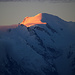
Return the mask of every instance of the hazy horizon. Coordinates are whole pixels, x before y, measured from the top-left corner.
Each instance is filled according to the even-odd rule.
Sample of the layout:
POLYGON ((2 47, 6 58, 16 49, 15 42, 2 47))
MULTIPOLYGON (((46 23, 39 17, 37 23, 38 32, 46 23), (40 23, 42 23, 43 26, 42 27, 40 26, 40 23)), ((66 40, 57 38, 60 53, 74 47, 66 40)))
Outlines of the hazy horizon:
POLYGON ((71 21, 75 22, 75 2, 70 2, 72 3, 68 2, 70 3, 63 2, 65 3, 60 2, 56 3, 51 3, 47 1, 46 2, 42 2, 36 1, 38 2, 34 1, 31 2, 29 1, 25 2, 0 2, 0 25, 9 25, 21 23, 26 16, 34 16, 38 14, 39 13, 46 13, 50 14, 55 15, 66 21, 71 21))

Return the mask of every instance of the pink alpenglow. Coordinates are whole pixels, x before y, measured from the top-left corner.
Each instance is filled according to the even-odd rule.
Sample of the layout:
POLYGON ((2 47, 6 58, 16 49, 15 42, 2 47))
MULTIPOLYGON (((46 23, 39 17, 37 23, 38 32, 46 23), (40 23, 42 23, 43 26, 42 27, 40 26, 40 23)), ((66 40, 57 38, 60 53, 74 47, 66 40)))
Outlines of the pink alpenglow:
POLYGON ((46 24, 46 22, 42 22, 41 19, 42 21, 42 13, 38 14, 36 16, 30 17, 25 17, 24 20, 19 24, 22 24, 26 26, 27 27, 34 26, 32 25, 39 24, 46 24))

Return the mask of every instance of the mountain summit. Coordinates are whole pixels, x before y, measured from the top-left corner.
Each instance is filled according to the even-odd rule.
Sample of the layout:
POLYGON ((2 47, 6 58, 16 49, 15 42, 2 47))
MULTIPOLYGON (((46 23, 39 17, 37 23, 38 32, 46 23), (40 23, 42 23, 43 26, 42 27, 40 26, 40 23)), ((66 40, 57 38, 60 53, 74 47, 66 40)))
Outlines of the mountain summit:
POLYGON ((33 17, 25 17, 25 19, 18 25, 14 27, 8 27, 7 26, 6 31, 2 32, 1 30, 0 35, 0 75, 75 75, 75 23, 73 22, 67 22, 56 16, 49 14, 45 13, 41 13, 33 17))
POLYGON ((30 17, 25 17, 24 20, 19 24, 22 24, 26 26, 27 27, 34 26, 32 25, 39 24, 46 24, 46 22, 42 22, 41 19, 42 21, 42 17, 43 13, 39 13, 41 14, 37 14, 36 16, 30 17))
POLYGON ((27 27, 33 26, 37 24, 44 24, 51 23, 55 23, 60 21, 62 23, 66 22, 65 21, 58 17, 47 13, 40 13, 32 17, 28 17, 28 16, 24 18, 24 20, 19 24, 22 24, 26 26, 27 27))

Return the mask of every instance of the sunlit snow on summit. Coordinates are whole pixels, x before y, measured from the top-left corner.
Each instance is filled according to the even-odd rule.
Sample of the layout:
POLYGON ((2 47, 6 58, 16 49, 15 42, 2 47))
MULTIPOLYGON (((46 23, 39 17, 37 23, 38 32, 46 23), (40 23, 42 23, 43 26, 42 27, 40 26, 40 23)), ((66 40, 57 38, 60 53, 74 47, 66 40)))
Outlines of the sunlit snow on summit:
POLYGON ((46 24, 46 23, 41 21, 42 17, 42 13, 37 14, 36 16, 30 17, 25 17, 24 20, 19 24, 22 24, 26 26, 27 27, 34 26, 32 25, 39 24, 46 24))

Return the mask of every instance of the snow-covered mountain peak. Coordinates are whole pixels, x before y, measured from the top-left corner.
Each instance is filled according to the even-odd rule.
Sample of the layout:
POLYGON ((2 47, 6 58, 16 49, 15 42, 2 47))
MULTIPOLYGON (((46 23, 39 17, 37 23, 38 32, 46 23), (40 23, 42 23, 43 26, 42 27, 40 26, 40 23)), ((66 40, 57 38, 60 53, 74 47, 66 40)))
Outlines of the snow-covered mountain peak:
POLYGON ((18 25, 6 26, 0 27, 0 30, 5 30, 4 32, 2 31, 0 33, 0 75, 75 75, 75 23, 71 22, 67 22, 63 20, 56 16, 50 14, 44 13, 40 13, 35 16, 31 17, 25 17, 23 21, 18 25))
POLYGON ((33 26, 37 24, 50 24, 59 22, 64 23, 65 23, 67 22, 58 17, 57 16, 46 13, 40 13, 34 16, 30 17, 28 17, 28 16, 24 18, 24 20, 19 24, 22 24, 26 26, 27 27, 33 26))

